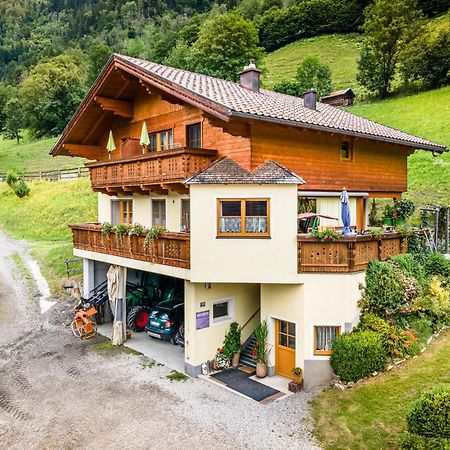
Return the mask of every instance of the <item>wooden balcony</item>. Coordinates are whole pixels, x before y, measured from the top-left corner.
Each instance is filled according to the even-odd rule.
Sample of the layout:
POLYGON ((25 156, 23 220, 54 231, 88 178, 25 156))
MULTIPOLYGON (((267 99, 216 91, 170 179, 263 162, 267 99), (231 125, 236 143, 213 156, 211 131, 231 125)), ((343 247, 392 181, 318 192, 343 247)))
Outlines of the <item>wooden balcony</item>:
POLYGON ((367 235, 362 236, 342 237, 335 241, 325 242, 321 242, 319 239, 307 234, 302 234, 298 236, 298 272, 354 272, 366 269, 369 262, 374 259, 385 260, 394 255, 407 252, 407 239, 398 233, 384 233, 380 239, 367 235))
POLYGON ((137 236, 123 236, 121 240, 117 239, 115 234, 110 234, 104 235, 101 231, 101 225, 96 223, 81 224, 69 225, 72 230, 74 248, 84 250, 133 259, 140 260, 152 263, 188 269, 190 268, 190 236, 186 233, 173 233, 167 232, 158 238, 145 242, 145 235, 137 236))
POLYGON ((178 148, 170 150, 149 153, 124 159, 106 160, 85 164, 90 170, 91 184, 94 191, 110 194, 137 192, 142 193, 155 192, 161 194, 167 193, 168 189, 183 193, 189 192, 183 183, 185 179, 208 167, 216 158, 217 151, 206 149, 178 148))

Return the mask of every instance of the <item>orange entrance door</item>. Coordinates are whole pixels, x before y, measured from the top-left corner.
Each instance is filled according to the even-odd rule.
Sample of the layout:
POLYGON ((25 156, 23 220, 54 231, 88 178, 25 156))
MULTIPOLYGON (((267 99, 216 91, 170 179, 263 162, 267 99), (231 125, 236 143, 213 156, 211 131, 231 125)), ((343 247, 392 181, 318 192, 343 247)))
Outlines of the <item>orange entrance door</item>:
POLYGON ((292 378, 292 370, 295 366, 296 333, 296 328, 294 323, 281 320, 277 320, 276 325, 275 359, 275 370, 277 374, 290 378, 292 378))

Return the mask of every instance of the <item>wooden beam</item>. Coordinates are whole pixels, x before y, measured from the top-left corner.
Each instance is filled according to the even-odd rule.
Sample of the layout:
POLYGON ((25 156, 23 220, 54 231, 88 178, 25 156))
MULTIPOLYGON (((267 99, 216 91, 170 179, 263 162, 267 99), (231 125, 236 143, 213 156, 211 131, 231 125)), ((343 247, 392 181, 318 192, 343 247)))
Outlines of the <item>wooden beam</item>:
POLYGON ((98 160, 106 157, 107 153, 105 149, 99 146, 87 145, 72 143, 64 143, 63 148, 69 152, 71 156, 77 156, 93 160, 93 159, 98 160))
POLYGON ((162 189, 160 186, 156 185, 145 185, 141 184, 140 187, 142 191, 152 192, 161 195, 166 195, 168 194, 168 190, 166 189, 162 189))
POLYGON ((94 132, 95 132, 99 125, 104 119, 107 116, 108 112, 109 111, 103 111, 102 113, 97 120, 90 130, 84 138, 82 142, 83 142, 84 145, 90 138, 94 132))
POLYGON ((167 190, 172 190, 177 193, 182 194, 188 194, 189 192, 189 188, 185 185, 181 183, 169 183, 171 184, 166 183, 165 184, 161 184, 161 188, 167 190))
POLYGON ((127 118, 132 118, 134 112, 133 103, 127 101, 104 97, 99 96, 95 96, 94 101, 98 103, 104 111, 112 111, 116 115, 127 118))

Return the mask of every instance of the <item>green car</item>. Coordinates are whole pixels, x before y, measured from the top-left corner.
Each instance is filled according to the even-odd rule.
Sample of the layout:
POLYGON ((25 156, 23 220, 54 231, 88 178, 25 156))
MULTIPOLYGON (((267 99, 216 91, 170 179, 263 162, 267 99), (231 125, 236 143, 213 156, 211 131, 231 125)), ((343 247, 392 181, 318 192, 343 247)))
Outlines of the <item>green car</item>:
POLYGON ((158 306, 153 309, 149 317, 145 330, 149 336, 163 340, 173 341, 174 337, 180 326, 184 321, 184 302, 181 300, 170 300, 168 301, 164 301, 158 304, 158 306))

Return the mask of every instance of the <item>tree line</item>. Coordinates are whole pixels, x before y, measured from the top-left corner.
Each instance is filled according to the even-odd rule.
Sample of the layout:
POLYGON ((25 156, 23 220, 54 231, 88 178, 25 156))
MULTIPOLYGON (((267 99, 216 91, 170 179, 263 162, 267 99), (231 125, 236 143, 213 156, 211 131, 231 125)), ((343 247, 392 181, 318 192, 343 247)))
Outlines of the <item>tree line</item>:
MULTIPOLYGON (((427 88, 449 83, 449 29, 436 33, 426 32, 424 17, 438 14, 448 9, 450 0, 315 0, 99 0, 3 0, 0 4, 0 129, 6 137, 21 140, 21 130, 28 128, 36 137, 59 134, 112 52, 116 52, 236 81, 236 74, 252 57, 261 68, 265 53, 300 38, 327 33, 363 32, 364 37, 359 64, 358 80, 371 94, 385 96, 391 92, 393 79, 401 77, 407 82, 419 83, 427 88)), ((307 58, 299 68, 295 79, 281 83, 276 89, 292 95, 301 95, 306 88, 314 87, 323 95, 332 89, 331 70, 315 58, 307 58)))

